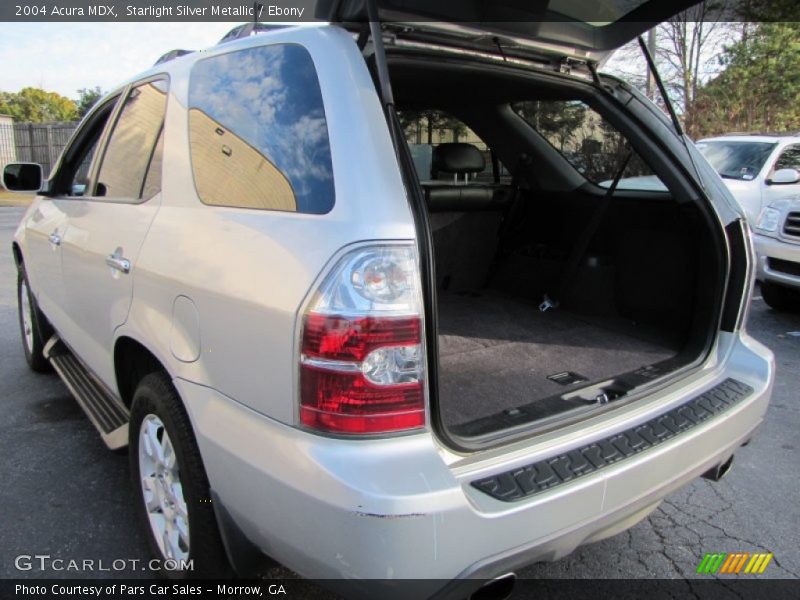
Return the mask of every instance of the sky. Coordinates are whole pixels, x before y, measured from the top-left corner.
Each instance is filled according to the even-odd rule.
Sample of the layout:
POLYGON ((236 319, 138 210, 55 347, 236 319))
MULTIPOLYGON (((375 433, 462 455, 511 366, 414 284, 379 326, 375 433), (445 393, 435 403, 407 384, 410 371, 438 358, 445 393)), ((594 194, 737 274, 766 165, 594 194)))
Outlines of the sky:
POLYGON ((0 91, 16 92, 25 87, 39 87, 75 99, 79 89, 99 86, 105 91, 149 68, 164 53, 177 48, 198 49, 213 46, 231 29, 238 24, 233 22, 207 23, 120 23, 13 23, 3 22, 0 28, 0 91))
MULTIPOLYGON (((238 23, 232 22, 203 23, 197 22, 155 22, 137 23, 115 22, 93 23, 17 23, 1 22, 0 30, 0 91, 16 92, 25 87, 37 87, 76 99, 79 89, 100 86, 103 91, 109 91, 120 83, 151 67, 162 54, 174 49, 200 49, 214 45, 238 23)), ((633 55, 620 50, 604 69, 624 77, 636 73, 644 75, 644 65, 637 48, 633 55)), ((715 73, 703 73, 703 81, 715 73)))

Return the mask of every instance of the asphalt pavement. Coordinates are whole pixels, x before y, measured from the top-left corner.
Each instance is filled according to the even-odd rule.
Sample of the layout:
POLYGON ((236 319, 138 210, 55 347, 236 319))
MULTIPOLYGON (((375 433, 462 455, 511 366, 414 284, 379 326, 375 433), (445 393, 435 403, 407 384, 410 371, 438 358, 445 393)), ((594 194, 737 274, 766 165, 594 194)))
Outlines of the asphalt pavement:
MULTIPOLYGON (((32 373, 25 364, 18 328, 15 273, 11 250, 12 235, 25 209, 0 206, 0 401, 3 407, 0 430, 0 578, 29 577, 87 577, 87 572, 16 570, 15 557, 38 554, 79 560, 148 559, 145 539, 134 516, 126 453, 110 453, 57 376, 32 373)), ((800 576, 800 491, 797 466, 800 449, 800 314, 778 313, 768 308, 757 292, 747 330, 776 353, 777 382, 766 420, 752 444, 738 451, 731 473, 718 483, 700 479, 667 498, 652 515, 625 533, 581 548, 561 561, 533 565, 518 573, 521 578, 696 578, 696 568, 706 552, 773 552, 774 559, 762 577, 793 578, 800 576)), ((150 574, 128 569, 116 573, 96 572, 93 576, 141 577, 150 574)), ((293 577, 290 571, 278 568, 268 574, 272 577, 293 577)))

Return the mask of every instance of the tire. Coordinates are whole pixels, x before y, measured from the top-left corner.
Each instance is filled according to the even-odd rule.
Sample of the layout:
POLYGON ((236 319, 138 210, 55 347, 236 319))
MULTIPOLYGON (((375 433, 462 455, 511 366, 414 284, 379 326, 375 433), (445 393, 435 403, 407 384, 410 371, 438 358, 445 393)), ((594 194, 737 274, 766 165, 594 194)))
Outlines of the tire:
POLYGON ((44 356, 43 351, 46 340, 43 333, 52 333, 37 305, 35 298, 31 292, 24 266, 21 262, 18 267, 17 290, 18 317, 22 344, 26 361, 31 370, 40 373, 50 372, 53 368, 44 356))
POLYGON ((168 377, 162 371, 145 375, 134 392, 129 428, 129 462, 138 513, 145 529, 149 547, 154 558, 191 561, 192 568, 172 570, 162 568, 159 574, 171 579, 190 579, 212 577, 227 577, 232 574, 224 549, 211 500, 209 484, 189 418, 177 393, 168 377), (166 459, 161 462, 156 446, 160 446, 161 454, 166 459))
POLYGON ((761 290, 762 296, 766 304, 775 310, 780 311, 796 311, 800 310, 800 294, 798 291, 769 282, 761 282, 761 290))

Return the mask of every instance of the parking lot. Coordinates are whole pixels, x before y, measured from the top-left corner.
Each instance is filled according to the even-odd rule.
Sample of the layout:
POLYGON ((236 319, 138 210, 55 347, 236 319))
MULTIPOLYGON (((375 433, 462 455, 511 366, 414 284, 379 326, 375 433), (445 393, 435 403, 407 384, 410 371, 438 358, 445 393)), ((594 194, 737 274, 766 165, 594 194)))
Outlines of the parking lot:
MULTIPOLYGON (((27 369, 19 341, 16 301, 16 276, 10 249, 12 234, 25 209, 17 207, 0 207, 0 396, 4 409, 0 429, 0 505, 5 513, 0 524, 0 577, 91 576, 87 573, 16 571, 14 558, 21 554, 47 554, 68 559, 147 559, 145 541, 134 518, 126 454, 109 452, 56 375, 37 375, 27 369)), ((766 420, 754 441, 737 453, 731 473, 717 484, 701 479, 669 497, 656 512, 626 533, 582 548, 570 556, 554 563, 532 565, 518 574, 522 578, 670 578, 699 577, 694 572, 706 552, 773 552, 774 559, 762 577, 793 578, 800 576, 800 512, 797 462, 800 445, 800 314, 783 314, 770 310, 756 293, 748 330, 776 353, 777 381, 766 420)), ((141 571, 122 571, 119 576, 142 576, 141 571)), ((270 577, 291 576, 289 572, 274 570, 270 577)), ((110 573, 95 573, 102 578, 110 573)))

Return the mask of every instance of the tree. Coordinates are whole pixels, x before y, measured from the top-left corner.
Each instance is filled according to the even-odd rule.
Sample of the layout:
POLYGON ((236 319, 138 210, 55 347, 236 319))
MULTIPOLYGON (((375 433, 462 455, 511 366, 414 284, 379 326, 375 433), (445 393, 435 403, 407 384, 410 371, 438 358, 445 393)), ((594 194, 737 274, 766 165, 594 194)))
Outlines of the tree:
POLYGON ((101 87, 97 86, 93 88, 83 88, 78 91, 77 109, 80 117, 84 117, 88 112, 103 95, 101 87))
POLYGON ((684 128, 691 133, 693 129, 691 108, 695 100, 701 81, 701 70, 706 64, 715 62, 708 55, 709 46, 719 45, 726 37, 722 31, 724 25, 718 21, 717 6, 708 2, 703 2, 677 15, 660 26, 656 35, 657 55, 665 65, 664 74, 671 89, 671 100, 678 104, 678 109, 684 117, 684 128))
POLYGON ((761 131, 782 132, 800 129, 800 72, 797 67, 800 62, 800 22, 765 22, 752 27, 744 38, 728 48, 723 57, 725 70, 701 89, 692 110, 698 135, 707 135, 736 131, 761 131))
POLYGON ((75 102, 54 92, 48 92, 39 88, 25 87, 17 93, 0 92, 0 113, 10 115, 20 122, 43 122, 72 121, 78 119, 78 111, 75 102))
POLYGON ((434 110, 402 110, 399 115, 399 120, 407 139, 415 143, 422 143, 422 133, 423 123, 427 133, 427 144, 433 144, 433 132, 438 131, 441 136, 445 136, 450 131, 454 142, 458 142, 459 138, 467 133, 467 129, 463 122, 443 112, 434 110))
POLYGON ((738 17, 745 22, 800 22, 800 7, 796 0, 738 0, 735 10, 738 17))
POLYGON ((515 105, 517 112, 541 134, 562 152, 568 149, 576 134, 580 132, 586 120, 587 108, 584 103, 577 101, 537 101, 522 102, 515 105))
MULTIPOLYGON (((657 26, 655 33, 655 59, 657 67, 670 99, 688 131, 693 131, 690 109, 694 102, 699 88, 705 81, 719 73, 725 67, 718 60, 725 46, 734 42, 742 36, 742 23, 735 23, 727 2, 707 1, 699 3, 657 26)), ((622 77, 642 91, 648 90, 647 69, 638 42, 634 41, 620 50, 609 63, 607 71, 622 77)), ((651 98, 663 107, 663 100, 652 90, 651 98)))

